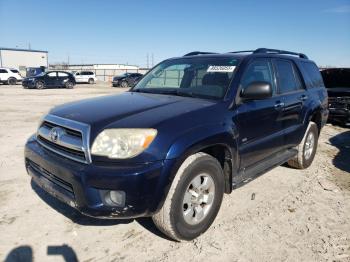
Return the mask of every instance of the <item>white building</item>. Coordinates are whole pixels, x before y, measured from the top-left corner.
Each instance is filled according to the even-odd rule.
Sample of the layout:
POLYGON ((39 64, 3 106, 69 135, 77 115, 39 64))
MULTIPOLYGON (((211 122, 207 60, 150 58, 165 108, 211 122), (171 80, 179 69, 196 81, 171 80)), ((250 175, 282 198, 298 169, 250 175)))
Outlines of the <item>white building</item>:
POLYGON ((19 69, 21 72, 25 72, 27 67, 38 67, 43 66, 48 68, 48 52, 46 51, 34 50, 26 49, 8 48, 4 48, 0 47, 0 67, 7 67, 19 69))

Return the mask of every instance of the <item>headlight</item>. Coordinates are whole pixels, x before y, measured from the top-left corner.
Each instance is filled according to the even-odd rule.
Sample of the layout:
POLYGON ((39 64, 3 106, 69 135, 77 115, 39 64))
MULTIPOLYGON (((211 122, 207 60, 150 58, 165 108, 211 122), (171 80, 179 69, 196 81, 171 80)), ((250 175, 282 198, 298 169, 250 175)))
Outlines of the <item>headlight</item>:
POLYGON ((105 156, 109 158, 116 159, 124 159, 133 157, 138 155, 146 149, 153 141, 157 134, 157 130, 153 129, 106 129, 99 134, 94 141, 91 151, 93 155, 105 156))

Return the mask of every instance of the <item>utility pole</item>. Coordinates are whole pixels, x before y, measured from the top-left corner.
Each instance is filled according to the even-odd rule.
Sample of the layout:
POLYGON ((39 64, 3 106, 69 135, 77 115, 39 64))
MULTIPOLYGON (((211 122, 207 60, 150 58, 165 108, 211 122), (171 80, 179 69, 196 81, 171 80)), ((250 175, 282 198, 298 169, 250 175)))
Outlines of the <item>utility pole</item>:
POLYGON ((155 66, 154 65, 154 55, 152 52, 151 57, 151 67, 155 66))
POLYGON ((28 45, 28 49, 31 50, 31 45, 29 41, 28 45))
POLYGON ((147 70, 149 67, 149 54, 147 52, 147 70))

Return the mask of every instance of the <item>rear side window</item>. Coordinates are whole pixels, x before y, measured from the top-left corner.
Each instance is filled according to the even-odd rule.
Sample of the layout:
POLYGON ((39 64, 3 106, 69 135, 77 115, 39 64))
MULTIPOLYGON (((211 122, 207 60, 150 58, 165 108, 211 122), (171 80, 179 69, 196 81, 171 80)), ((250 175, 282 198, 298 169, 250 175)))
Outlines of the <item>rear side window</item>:
POLYGON ((277 76, 277 80, 279 92, 280 93, 282 94, 292 92, 298 90, 301 86, 301 84, 295 73, 292 63, 286 60, 275 60, 274 62, 277 76))
POLYGON ((6 69, 0 69, 0 73, 8 73, 6 69))
POLYGON ((302 62, 301 65, 305 75, 305 81, 307 85, 309 88, 322 87, 324 86, 322 77, 317 66, 313 63, 309 62, 302 62))
POLYGON ((58 72, 57 75, 58 73, 58 77, 68 77, 68 74, 63 72, 58 72))
POLYGON ((273 82, 272 72, 272 68, 271 64, 268 60, 264 59, 256 59, 256 60, 249 64, 241 80, 241 85, 243 89, 250 84, 254 82, 258 82, 261 81, 270 83, 271 86, 274 87, 273 82))

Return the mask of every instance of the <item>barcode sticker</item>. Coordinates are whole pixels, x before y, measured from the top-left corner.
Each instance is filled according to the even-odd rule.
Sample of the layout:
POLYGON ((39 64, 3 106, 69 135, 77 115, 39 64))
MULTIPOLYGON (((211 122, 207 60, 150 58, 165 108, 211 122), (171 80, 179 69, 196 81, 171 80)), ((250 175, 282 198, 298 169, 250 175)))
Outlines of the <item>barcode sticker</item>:
POLYGON ((233 72, 236 66, 218 66, 212 65, 208 67, 207 72, 233 72))

